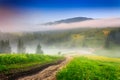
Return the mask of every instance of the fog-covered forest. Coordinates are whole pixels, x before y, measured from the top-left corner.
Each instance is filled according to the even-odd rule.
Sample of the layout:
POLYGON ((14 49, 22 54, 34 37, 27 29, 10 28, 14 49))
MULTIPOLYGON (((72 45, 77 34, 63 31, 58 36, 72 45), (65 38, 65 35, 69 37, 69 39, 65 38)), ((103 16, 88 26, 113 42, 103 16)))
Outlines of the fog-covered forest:
POLYGON ((53 31, 47 31, 31 32, 27 32, 9 33, 2 33, 1 31, 0 38, 0 49, 1 53, 9 53, 7 52, 16 53, 36 53, 37 45, 39 48, 39 45, 42 51, 42 48, 44 53, 44 49, 46 52, 48 48, 48 54, 49 53, 55 52, 53 53, 61 52, 63 48, 64 49, 79 49, 84 48, 101 49, 112 49, 117 48, 118 50, 120 43, 120 28, 78 28, 76 29, 61 30, 53 31), (58 50, 57 50, 54 52, 55 49, 60 49, 58 50), (49 52, 50 50, 54 50, 51 52, 49 52), (3 50, 5 51, 2 51, 3 50))

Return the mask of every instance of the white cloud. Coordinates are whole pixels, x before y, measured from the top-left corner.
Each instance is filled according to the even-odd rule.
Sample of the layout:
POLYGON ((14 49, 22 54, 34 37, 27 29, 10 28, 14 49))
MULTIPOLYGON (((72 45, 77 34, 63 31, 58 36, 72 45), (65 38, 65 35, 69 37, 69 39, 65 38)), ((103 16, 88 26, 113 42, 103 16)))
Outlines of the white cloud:
POLYGON ((104 19, 90 20, 81 22, 67 23, 63 23, 55 25, 48 26, 46 27, 51 27, 51 29, 66 29, 79 28, 89 28, 87 27, 93 28, 98 27, 96 28, 110 27, 120 27, 120 18, 107 18, 109 19, 104 19))
POLYGON ((111 27, 120 27, 120 18, 106 18, 108 19, 104 19, 90 20, 81 22, 67 23, 63 23, 55 25, 43 25, 29 24, 25 24, 17 23, 15 22, 10 25, 8 24, 9 25, 0 26, 0 30, 4 32, 14 32, 29 31, 40 31, 55 30, 61 30, 65 29, 80 28, 86 28, 90 27, 93 28, 98 27, 96 28, 111 27))

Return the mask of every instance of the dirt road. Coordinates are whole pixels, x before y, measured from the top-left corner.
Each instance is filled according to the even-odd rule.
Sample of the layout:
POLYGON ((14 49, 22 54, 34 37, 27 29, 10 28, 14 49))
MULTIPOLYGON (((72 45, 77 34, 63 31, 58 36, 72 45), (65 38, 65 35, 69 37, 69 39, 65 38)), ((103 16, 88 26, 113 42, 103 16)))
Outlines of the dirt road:
POLYGON ((42 71, 38 72, 38 73, 33 75, 27 76, 17 79, 18 80, 56 80, 56 74, 61 68, 65 67, 66 64, 69 63, 72 58, 71 56, 68 56, 67 55, 66 60, 59 64, 51 66, 47 68, 42 71))

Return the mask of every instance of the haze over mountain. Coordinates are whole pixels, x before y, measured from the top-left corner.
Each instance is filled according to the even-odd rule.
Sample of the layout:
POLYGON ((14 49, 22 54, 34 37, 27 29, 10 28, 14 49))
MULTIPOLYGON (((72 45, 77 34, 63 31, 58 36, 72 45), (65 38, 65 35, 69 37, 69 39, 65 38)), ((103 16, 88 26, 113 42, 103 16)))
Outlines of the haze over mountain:
MULTIPOLYGON (((87 18, 86 20, 82 21, 78 21, 74 22, 76 21, 66 23, 58 23, 55 21, 56 22, 49 24, 51 25, 38 25, 36 26, 43 28, 41 29, 52 30, 61 30, 68 29, 83 28, 99 28, 114 27, 120 27, 120 18, 108 18, 102 19, 104 18, 98 19, 87 18)), ((68 20, 69 22, 69 19, 65 19, 67 20, 61 21, 63 20, 59 20, 62 22, 66 21, 65 22, 68 20)), ((70 18, 74 20, 76 18, 70 18)))
POLYGON ((81 17, 73 17, 75 18, 71 18, 60 20, 52 22, 49 22, 42 25, 52 25, 56 24, 67 23, 80 22, 88 20, 93 20, 93 18, 81 17))
POLYGON ((15 22, 11 22, 7 24, 5 24, 0 26, 0 31, 3 32, 31 32, 40 31, 44 31, 59 30, 71 29, 80 28, 98 28, 113 27, 120 27, 120 18, 101 18, 97 19, 82 17, 76 17, 74 18, 70 18, 62 20, 57 21, 50 23, 46 23, 46 25, 44 24, 45 25, 41 24, 29 24, 19 23, 18 21, 18 23, 14 21, 15 22))

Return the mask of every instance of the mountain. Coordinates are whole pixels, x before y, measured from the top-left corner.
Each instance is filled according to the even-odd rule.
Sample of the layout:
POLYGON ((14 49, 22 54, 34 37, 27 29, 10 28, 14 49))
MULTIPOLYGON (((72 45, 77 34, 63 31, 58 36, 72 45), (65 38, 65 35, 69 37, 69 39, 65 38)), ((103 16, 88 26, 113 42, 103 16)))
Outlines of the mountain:
POLYGON ((73 17, 75 18, 70 18, 57 21, 51 22, 49 22, 42 25, 51 25, 63 23, 68 23, 79 22, 89 20, 93 20, 93 18, 81 17, 73 17))
POLYGON ((76 22, 68 23, 63 23, 57 24, 53 23, 56 25, 36 25, 41 28, 39 29, 48 30, 46 31, 51 30, 65 30, 70 29, 85 28, 106 28, 110 27, 108 28, 116 27, 120 27, 120 18, 100 18, 98 19, 88 20, 76 22))

